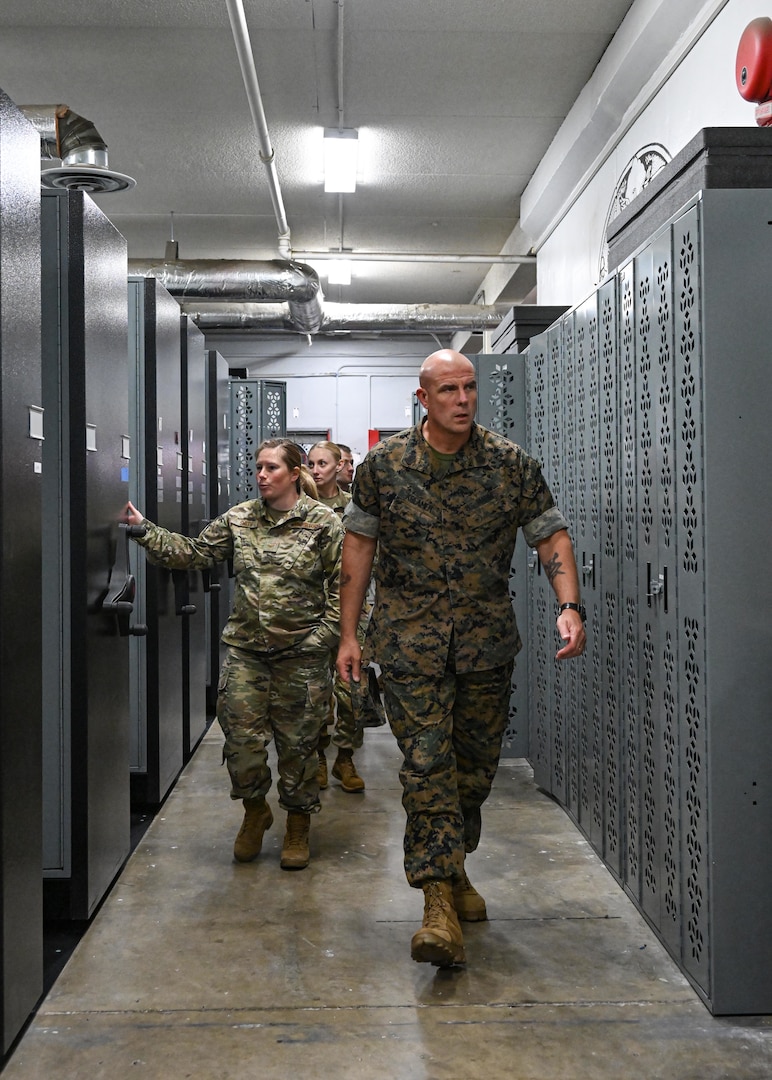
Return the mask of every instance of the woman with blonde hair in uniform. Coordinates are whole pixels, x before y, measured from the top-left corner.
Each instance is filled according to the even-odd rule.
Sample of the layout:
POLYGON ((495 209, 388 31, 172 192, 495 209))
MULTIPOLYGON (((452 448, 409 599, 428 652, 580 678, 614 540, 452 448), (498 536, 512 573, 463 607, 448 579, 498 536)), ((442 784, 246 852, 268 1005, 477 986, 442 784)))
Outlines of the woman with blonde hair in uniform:
MULTIPOLYGON (((350 687, 334 673, 335 657, 334 653, 331 660, 334 677, 334 691, 331 697, 327 720, 322 730, 318 747, 318 778, 321 789, 328 786, 327 761, 325 751, 332 741, 337 746, 337 756, 332 768, 332 775, 339 780, 344 791, 351 793, 361 793, 365 787, 364 781, 359 775, 353 760, 354 751, 360 748, 363 742, 363 731, 356 723, 352 704, 350 687), (329 731, 334 721, 335 726, 332 738, 329 731)), ((308 465, 317 487, 319 501, 341 517, 352 496, 339 487, 337 480, 342 452, 334 442, 321 441, 314 444, 308 452, 308 465)))
POLYGON ((277 749, 279 806, 287 812, 287 826, 281 856, 282 869, 301 869, 308 865, 310 815, 320 810, 317 770, 317 747, 332 689, 329 658, 338 638, 340 561, 343 531, 338 516, 301 490, 309 481, 298 447, 287 439, 269 439, 260 444, 256 456, 259 498, 234 506, 206 526, 196 539, 172 532, 151 523, 129 502, 124 516, 150 561, 174 569, 209 569, 217 563, 232 559, 235 575, 233 607, 222 636, 227 649, 218 687, 217 717, 225 737, 224 755, 231 781, 231 798, 243 800, 245 816, 233 848, 237 862, 250 862, 259 855, 265 831, 274 823, 266 797, 272 783, 266 748, 273 737, 277 749))

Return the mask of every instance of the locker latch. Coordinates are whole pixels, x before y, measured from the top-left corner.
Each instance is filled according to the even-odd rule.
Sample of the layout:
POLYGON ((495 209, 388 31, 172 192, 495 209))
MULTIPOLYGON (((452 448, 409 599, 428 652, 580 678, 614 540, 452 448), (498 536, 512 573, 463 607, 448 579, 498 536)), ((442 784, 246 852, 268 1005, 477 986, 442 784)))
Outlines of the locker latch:
POLYGON ((115 617, 120 636, 146 636, 147 626, 140 624, 130 625, 136 594, 136 584, 134 576, 129 572, 129 559, 128 546, 130 527, 123 523, 119 523, 119 536, 117 545, 115 562, 110 573, 108 590, 102 602, 102 611, 115 617))

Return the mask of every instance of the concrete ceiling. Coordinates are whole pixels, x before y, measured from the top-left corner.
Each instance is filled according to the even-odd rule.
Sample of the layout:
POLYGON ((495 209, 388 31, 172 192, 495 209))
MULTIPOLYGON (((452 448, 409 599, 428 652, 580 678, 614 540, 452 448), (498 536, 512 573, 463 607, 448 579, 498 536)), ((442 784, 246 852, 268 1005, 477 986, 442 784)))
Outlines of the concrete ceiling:
MULTIPOLYGON (((343 0, 243 0, 253 54, 295 253, 346 247, 358 252, 473 254, 499 253, 518 222, 521 193, 629 8, 628 0, 343 0), (343 196, 324 194, 317 156, 323 127, 339 125, 338 84, 344 125, 359 129, 363 160, 357 193, 343 196), (343 11, 342 68, 338 73, 339 15, 343 11)), ((103 210, 128 241, 130 258, 161 259, 173 228, 181 259, 276 259, 277 227, 224 0, 4 0, 0 6, 0 87, 19 105, 63 103, 93 122, 109 147, 109 167, 136 179, 135 189, 95 197, 103 210)), ((327 286, 325 262, 304 258, 318 270, 327 300, 349 304, 465 304, 475 299, 490 263, 355 262, 351 286, 327 286)), ((498 300, 522 300, 534 286, 534 267, 517 269, 498 300)))

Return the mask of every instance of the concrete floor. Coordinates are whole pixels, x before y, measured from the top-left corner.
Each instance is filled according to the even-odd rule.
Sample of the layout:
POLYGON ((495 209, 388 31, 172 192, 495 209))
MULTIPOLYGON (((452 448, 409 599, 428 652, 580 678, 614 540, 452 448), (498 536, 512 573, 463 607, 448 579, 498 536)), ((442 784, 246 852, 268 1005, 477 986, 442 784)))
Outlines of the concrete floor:
POLYGON ((645 1080, 768 1080, 772 1075, 772 1017, 713 1018, 562 809, 535 789, 526 762, 504 760, 485 811, 482 848, 467 860, 470 877, 487 899, 490 922, 465 926, 467 967, 444 971, 410 961, 409 939, 421 922, 422 895, 405 884, 401 861, 403 815, 397 773, 400 758, 388 729, 370 729, 357 760, 368 787, 363 796, 345 794, 336 782, 322 795, 323 813, 312 821, 312 863, 306 871, 288 872, 278 868, 284 814, 276 820, 257 862, 241 866, 232 862, 232 845, 242 808, 229 799, 216 725, 205 738, 6 1064, 6 1080, 50 1080, 54 1078, 196 1080, 356 1078, 400 1080, 620 1080, 630 1075, 645 1080))

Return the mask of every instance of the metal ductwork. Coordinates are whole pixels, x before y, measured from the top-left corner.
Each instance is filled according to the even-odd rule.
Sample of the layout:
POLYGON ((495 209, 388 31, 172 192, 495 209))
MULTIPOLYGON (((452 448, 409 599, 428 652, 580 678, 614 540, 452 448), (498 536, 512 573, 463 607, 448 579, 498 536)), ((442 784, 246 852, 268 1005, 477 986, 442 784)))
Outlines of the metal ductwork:
POLYGON ((155 277, 163 287, 180 301, 247 301, 262 305, 272 300, 288 304, 290 318, 283 329, 310 334, 318 333, 324 318, 320 280, 315 271, 308 265, 292 261, 279 260, 257 261, 200 260, 163 262, 129 259, 129 274, 155 277))
POLYGON ((47 187, 80 190, 95 193, 103 193, 129 189, 136 185, 132 178, 109 169, 108 164, 107 145, 92 122, 72 111, 66 104, 21 106, 21 110, 39 133, 41 141, 41 159, 61 159, 62 167, 45 170, 41 173, 42 184, 47 187))
MULTIPOLYGON (((452 305, 430 304, 402 305, 351 305, 326 303, 322 320, 318 332, 324 334, 349 332, 430 333, 444 332, 449 333, 461 330, 476 332, 495 329, 512 304, 476 305, 452 305)), ((267 304, 218 304, 204 305, 188 303, 182 305, 182 310, 204 331, 260 331, 264 332, 285 331, 295 329, 280 306, 267 304)))

